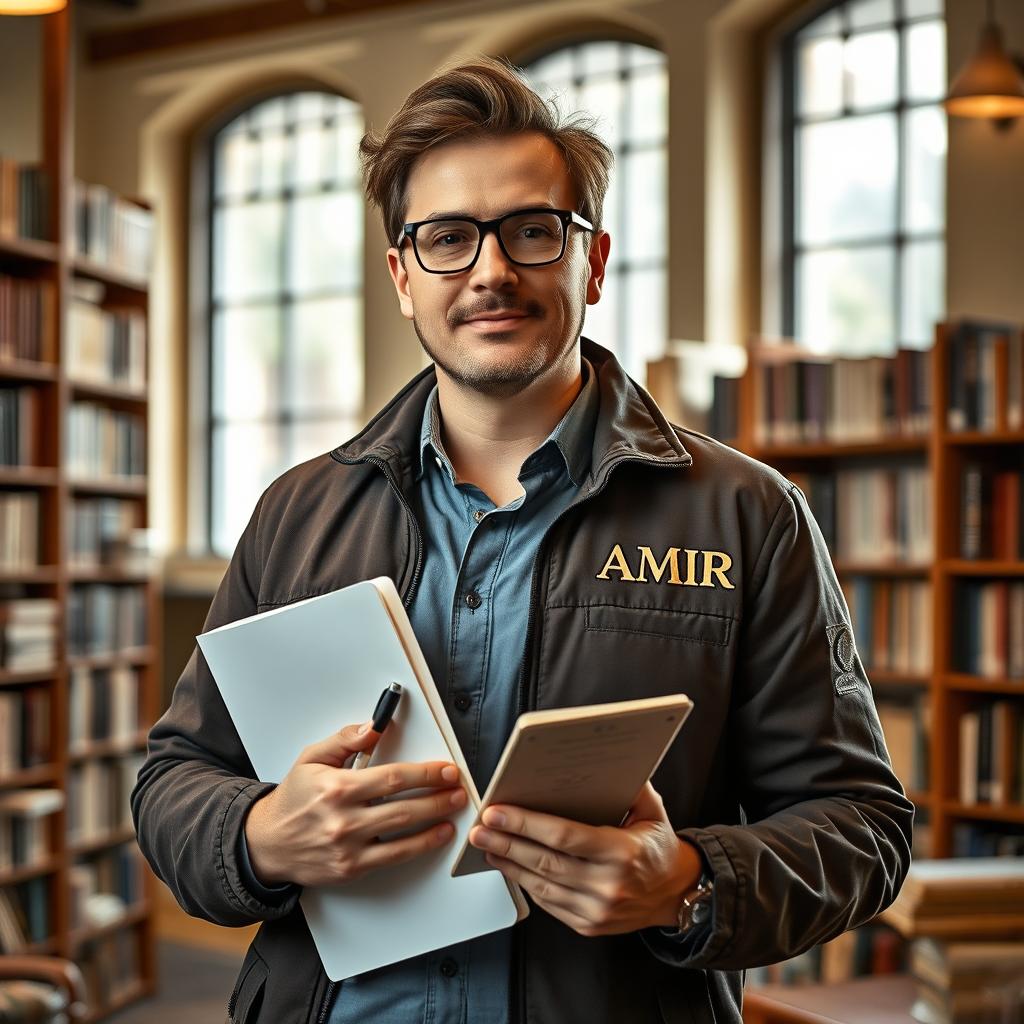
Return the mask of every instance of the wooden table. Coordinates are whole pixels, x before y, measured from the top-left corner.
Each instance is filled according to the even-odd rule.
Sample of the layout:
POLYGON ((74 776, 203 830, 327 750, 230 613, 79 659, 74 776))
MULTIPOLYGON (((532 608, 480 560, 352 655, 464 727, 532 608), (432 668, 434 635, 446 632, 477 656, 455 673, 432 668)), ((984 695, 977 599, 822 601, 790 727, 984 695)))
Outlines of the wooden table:
POLYGON ((909 1011, 915 994, 915 984, 908 975, 885 975, 855 979, 848 982, 825 985, 771 985, 751 987, 744 992, 744 1024, 916 1024, 909 1011))

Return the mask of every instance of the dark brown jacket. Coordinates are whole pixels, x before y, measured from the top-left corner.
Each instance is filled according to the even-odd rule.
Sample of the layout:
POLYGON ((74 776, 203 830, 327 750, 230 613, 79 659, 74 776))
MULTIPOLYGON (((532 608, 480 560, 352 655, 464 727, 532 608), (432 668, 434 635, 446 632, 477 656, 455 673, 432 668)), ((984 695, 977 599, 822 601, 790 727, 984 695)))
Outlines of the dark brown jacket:
MULTIPOLYGON (((584 339, 583 352, 597 368, 601 398, 590 475, 543 541, 531 581, 531 619, 524 646, 519 698, 521 711, 684 692, 696 708, 653 779, 679 834, 699 846, 714 875, 713 926, 704 941, 673 944, 652 931, 600 938, 583 938, 536 907, 516 929, 512 1024, 618 1024, 655 1021, 724 1024, 740 1020, 742 969, 787 958, 871 918, 894 899, 908 868, 913 809, 891 770, 867 678, 852 642, 849 614, 825 545, 800 490, 772 469, 700 433, 673 426, 607 351, 584 339)), ((232 996, 232 1018, 245 1024, 310 1024, 321 1019, 328 984, 294 892, 279 907, 263 903, 243 885, 236 853, 245 813, 272 786, 258 782, 201 653, 196 649, 177 684, 171 707, 150 732, 149 752, 131 799, 141 849, 188 913, 230 927, 262 922, 232 996)), ((205 629, 376 576, 391 575, 408 605, 421 569, 421 533, 409 506, 422 410, 435 378, 431 368, 414 379, 357 437, 335 450, 287 471, 262 494, 210 609, 205 629)))

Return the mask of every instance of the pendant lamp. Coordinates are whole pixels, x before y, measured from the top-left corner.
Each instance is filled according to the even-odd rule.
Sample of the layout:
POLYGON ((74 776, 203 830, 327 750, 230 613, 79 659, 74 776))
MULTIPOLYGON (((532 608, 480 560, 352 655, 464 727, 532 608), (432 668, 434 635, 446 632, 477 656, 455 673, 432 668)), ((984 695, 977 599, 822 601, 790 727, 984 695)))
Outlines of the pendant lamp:
POLYGON ((51 14, 63 9, 67 4, 67 0, 0 0, 0 15, 36 15, 51 14))

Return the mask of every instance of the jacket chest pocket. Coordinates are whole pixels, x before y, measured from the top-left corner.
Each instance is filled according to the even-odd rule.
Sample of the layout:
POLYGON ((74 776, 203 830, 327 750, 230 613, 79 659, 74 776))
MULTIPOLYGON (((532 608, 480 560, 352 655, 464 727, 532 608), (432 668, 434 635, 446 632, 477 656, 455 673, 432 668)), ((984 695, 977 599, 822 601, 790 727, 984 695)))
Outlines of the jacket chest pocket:
POLYGON ((584 609, 584 624, 586 632, 648 637, 662 640, 722 647, 729 645, 734 620, 730 617, 708 612, 639 608, 609 605, 587 605, 584 609))

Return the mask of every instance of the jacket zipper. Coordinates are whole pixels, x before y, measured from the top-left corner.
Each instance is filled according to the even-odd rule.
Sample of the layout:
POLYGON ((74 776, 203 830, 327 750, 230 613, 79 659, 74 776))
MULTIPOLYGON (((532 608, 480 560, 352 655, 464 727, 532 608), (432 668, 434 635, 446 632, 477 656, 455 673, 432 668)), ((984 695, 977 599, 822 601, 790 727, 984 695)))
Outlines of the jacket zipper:
MULTIPOLYGON (((422 571, 423 553, 422 533, 412 507, 405 497, 385 460, 375 457, 367 457, 366 461, 378 467, 383 473, 397 498, 405 510, 413 527, 416 549, 413 575, 403 597, 403 606, 408 610, 422 571)), ((325 1024, 330 1002, 340 982, 330 981, 321 1004, 315 1024, 325 1024)))
MULTIPOLYGON (((532 571, 528 619, 522 666, 517 691, 518 714, 522 714, 531 709, 536 700, 532 685, 536 674, 531 647, 539 585, 539 567, 547 540, 560 521, 570 512, 599 495, 605 488, 613 471, 624 463, 636 463, 675 469, 684 468, 692 464, 692 456, 689 461, 668 463, 650 456, 630 455, 614 459, 609 463, 599 484, 590 493, 567 506, 548 527, 540 544, 532 571)), ((511 975, 513 979, 509 993, 509 1023, 514 1024, 522 1017, 525 1000, 525 962, 522 953, 522 929, 514 929, 513 934, 511 975)))

